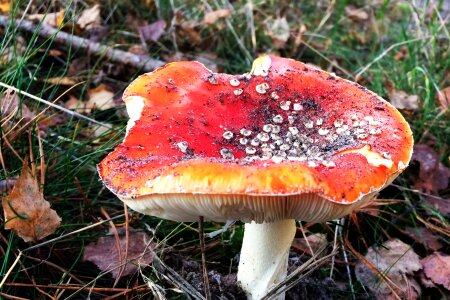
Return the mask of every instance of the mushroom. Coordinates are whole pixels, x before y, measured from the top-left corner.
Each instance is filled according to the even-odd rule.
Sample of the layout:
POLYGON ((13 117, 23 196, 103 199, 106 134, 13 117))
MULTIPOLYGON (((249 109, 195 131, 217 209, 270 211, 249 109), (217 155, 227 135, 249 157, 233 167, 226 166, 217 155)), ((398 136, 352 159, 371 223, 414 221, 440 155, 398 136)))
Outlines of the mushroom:
POLYGON ((198 62, 174 62, 138 78, 125 90, 123 98, 130 118, 124 141, 98 165, 99 174, 106 186, 131 208, 142 213, 176 221, 196 221, 200 216, 213 221, 241 220, 246 223, 238 273, 238 281, 250 299, 261 299, 270 287, 281 281, 286 275, 288 253, 295 234, 295 220, 322 222, 346 215, 369 201, 403 171, 410 161, 413 142, 411 130, 401 114, 390 104, 374 93, 357 84, 297 61, 266 55, 262 55, 254 61, 251 72, 240 76, 214 73, 198 62))

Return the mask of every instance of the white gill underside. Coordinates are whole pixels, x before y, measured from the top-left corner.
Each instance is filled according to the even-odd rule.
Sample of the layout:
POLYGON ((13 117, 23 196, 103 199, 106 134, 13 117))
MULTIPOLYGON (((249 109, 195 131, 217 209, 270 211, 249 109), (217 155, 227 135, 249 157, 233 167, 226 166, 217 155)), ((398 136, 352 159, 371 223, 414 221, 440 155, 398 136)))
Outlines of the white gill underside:
POLYGON ((246 222, 254 221, 258 223, 267 222, 272 222, 285 219, 296 219, 305 221, 322 222, 339 218, 348 214, 353 210, 361 206, 374 197, 377 191, 365 195, 357 202, 350 204, 340 204, 318 196, 313 193, 287 196, 257 196, 235 195, 213 195, 191 194, 155 194, 151 196, 134 199, 121 199, 132 209, 145 214, 177 221, 198 221, 198 216, 203 216, 207 220, 219 222, 225 222, 229 220, 240 220, 246 222))

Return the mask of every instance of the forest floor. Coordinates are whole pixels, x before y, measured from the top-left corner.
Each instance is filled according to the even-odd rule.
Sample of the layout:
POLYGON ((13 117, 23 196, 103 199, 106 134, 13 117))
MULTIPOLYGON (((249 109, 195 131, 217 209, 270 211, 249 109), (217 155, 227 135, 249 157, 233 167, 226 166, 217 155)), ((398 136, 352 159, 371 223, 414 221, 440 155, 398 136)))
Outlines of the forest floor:
POLYGON ((205 247, 201 250, 198 223, 180 223, 143 215, 127 209, 119 199, 105 188, 97 173, 97 164, 123 140, 128 117, 121 96, 128 84, 139 75, 173 61, 198 60, 215 72, 242 74, 250 70, 253 59, 263 52, 302 61, 360 84, 380 95, 401 111, 413 130, 415 145, 410 166, 372 202, 343 219, 321 224, 298 222, 297 232, 289 256, 289 272, 300 272, 286 298, 292 299, 444 299, 450 295, 450 112, 450 1, 332 1, 282 1, 174 0, 110 1, 8 1, 0 1, 0 97, 1 104, 0 185, 4 214, 0 214, 0 299, 205 299, 204 268, 208 273, 211 299, 246 299, 235 282, 244 225, 238 222, 214 237, 208 234, 223 228, 223 224, 210 222, 204 223, 205 247), (202 265, 202 251, 207 263, 202 265))

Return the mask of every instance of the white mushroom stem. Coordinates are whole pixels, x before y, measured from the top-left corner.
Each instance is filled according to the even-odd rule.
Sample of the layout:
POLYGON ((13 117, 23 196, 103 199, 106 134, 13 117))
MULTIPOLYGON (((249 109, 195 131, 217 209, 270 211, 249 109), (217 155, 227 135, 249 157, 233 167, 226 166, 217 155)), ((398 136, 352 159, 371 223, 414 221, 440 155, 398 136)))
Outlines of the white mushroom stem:
MULTIPOLYGON (((269 288, 283 280, 286 276, 289 250, 293 241, 296 230, 295 220, 290 219, 267 223, 258 224, 254 222, 246 223, 237 276, 238 282, 247 295, 248 299, 254 300, 261 299, 267 292, 269 288)), ((277 299, 285 299, 283 295, 277 299)))

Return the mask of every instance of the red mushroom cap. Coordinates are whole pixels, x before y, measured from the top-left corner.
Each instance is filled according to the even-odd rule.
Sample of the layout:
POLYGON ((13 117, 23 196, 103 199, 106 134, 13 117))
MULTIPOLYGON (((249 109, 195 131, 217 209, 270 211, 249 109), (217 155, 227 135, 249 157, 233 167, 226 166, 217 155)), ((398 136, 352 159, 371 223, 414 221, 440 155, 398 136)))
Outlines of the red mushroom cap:
POLYGON ((196 220, 199 215, 218 221, 230 219, 253 220, 259 222, 290 218, 312 221, 324 221, 345 215, 371 198, 407 167, 411 156, 413 143, 412 133, 406 121, 394 107, 374 93, 357 84, 294 60, 264 55, 255 60, 252 71, 248 74, 237 76, 213 73, 199 62, 174 62, 138 78, 125 90, 123 98, 130 116, 125 140, 98 165, 99 173, 106 186, 134 209, 149 214, 182 221, 196 220))

